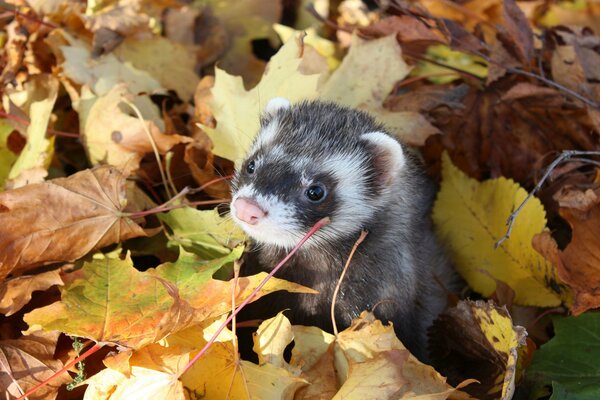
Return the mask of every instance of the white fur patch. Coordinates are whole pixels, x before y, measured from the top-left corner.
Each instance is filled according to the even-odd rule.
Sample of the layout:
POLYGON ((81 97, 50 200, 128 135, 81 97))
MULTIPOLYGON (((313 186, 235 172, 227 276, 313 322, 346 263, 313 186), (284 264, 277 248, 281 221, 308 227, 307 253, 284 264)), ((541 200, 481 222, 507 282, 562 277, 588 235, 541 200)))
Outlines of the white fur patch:
POLYGON ((278 133, 279 125, 277 120, 272 120, 266 127, 262 128, 258 134, 250 152, 251 153, 255 152, 262 147, 264 147, 273 142, 278 133))
POLYGON ((296 245, 303 236, 302 227, 295 217, 295 209, 275 196, 259 194, 251 185, 244 185, 234 194, 231 204, 231 216, 236 223, 241 226, 244 231, 255 240, 260 243, 270 244, 289 249, 296 245), (238 219, 236 215, 234 201, 241 197, 253 199, 268 214, 255 225, 250 225, 238 219))
POLYGON ((334 176, 338 182, 336 189, 340 204, 332 218, 331 225, 324 228, 328 234, 332 234, 336 236, 342 236, 350 232, 354 232, 361 227, 364 222, 372 216, 375 211, 375 205, 372 200, 369 202, 365 190, 367 184, 365 180, 364 166, 366 162, 363 157, 357 154, 341 154, 328 159, 323 164, 323 168, 334 176))
POLYGON ((290 101, 282 97, 276 97, 269 100, 269 101, 266 106, 264 111, 268 114, 274 115, 278 110, 282 109, 286 109, 290 107, 291 105, 290 101))

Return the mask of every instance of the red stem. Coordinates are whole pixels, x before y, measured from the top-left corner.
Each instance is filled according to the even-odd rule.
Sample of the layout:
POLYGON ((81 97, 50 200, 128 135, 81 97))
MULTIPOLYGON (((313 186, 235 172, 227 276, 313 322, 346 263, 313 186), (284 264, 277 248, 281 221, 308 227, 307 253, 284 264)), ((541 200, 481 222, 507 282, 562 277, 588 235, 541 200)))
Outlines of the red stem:
POLYGON ((143 217, 149 215, 151 215, 169 211, 180 208, 189 206, 206 205, 211 205, 223 203, 228 200, 220 199, 216 199, 214 200, 210 200, 193 202, 167 206, 153 208, 148 210, 130 213, 127 213, 126 216, 132 219, 143 217))
POLYGON ((69 369, 78 362, 85 359, 102 348, 104 346, 96 342, 91 348, 84 353, 67 364, 62 368, 48 378, 38 384, 17 399, 18 400, 22 400, 29 396, 40 388, 46 385, 61 374, 69 369))
POLYGON ((231 314, 220 326, 208 342, 203 348, 183 369, 178 375, 178 378, 182 376, 199 358, 203 356, 223 330, 240 311, 244 307, 253 299, 272 276, 295 254, 308 239, 322 227, 330 222, 330 218, 326 217, 316 223, 311 229, 289 253, 279 263, 268 275, 236 309, 231 314))

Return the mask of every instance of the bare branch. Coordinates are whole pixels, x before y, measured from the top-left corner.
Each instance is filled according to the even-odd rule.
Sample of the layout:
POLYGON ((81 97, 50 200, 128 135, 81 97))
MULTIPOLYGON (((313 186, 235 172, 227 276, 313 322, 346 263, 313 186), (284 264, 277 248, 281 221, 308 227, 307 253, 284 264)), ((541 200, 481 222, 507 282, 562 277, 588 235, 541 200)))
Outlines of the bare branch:
MULTIPOLYGON (((495 247, 499 247, 505 240, 509 239, 516 218, 529 200, 539 191, 554 169, 560 164, 571 159, 576 156, 600 156, 600 151, 589 151, 569 150, 565 150, 548 166, 544 174, 540 180, 519 206, 517 208, 508 218, 506 223, 508 227, 505 235, 496 242, 495 247)), ((596 161, 579 158, 577 160, 591 163, 592 164, 597 165, 596 161)))

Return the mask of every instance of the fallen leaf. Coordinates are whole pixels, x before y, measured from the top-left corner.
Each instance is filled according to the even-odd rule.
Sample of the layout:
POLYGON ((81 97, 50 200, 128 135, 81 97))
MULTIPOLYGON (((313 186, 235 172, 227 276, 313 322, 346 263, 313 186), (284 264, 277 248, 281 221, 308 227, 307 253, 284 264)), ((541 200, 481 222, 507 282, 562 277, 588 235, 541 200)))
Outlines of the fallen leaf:
POLYGON ((46 175, 54 150, 54 139, 46 137, 49 124, 58 93, 59 83, 57 79, 51 75, 42 74, 30 79, 25 85, 23 93, 13 93, 9 96, 13 98, 20 95, 26 95, 25 102, 26 112, 29 116, 29 123, 26 134, 27 143, 10 170, 5 186, 9 188, 17 188, 28 184, 41 182, 46 175), (35 180, 27 179, 32 175, 27 173, 33 170, 43 172, 34 175, 35 180))
POLYGON ((410 112, 391 112, 383 108, 384 101, 396 83, 406 77, 410 70, 402 57, 402 50, 393 34, 382 38, 369 41, 361 41, 355 36, 349 51, 339 67, 319 89, 319 98, 367 111, 386 126, 397 137, 410 144, 416 145, 423 144, 426 138, 431 135, 440 132, 419 114, 410 112), (355 79, 358 75, 362 79, 355 79))
POLYGON ((32 292, 45 290, 55 285, 64 285, 60 275, 60 269, 51 271, 45 272, 35 275, 19 276, 0 283, 0 312, 6 316, 10 316, 18 311, 31 300, 32 292))
POLYGON ((58 330, 72 336, 80 336, 102 343, 110 343, 134 349, 153 343, 176 331, 184 328, 192 322, 193 309, 177 295, 175 286, 150 274, 136 271, 129 255, 123 260, 106 256, 97 256, 93 261, 84 263, 77 279, 66 283, 62 291, 61 301, 34 310, 23 317, 29 325, 29 332, 40 330, 58 330))
POLYGON ((155 149, 160 154, 164 154, 176 144, 181 143, 192 142, 191 138, 178 135, 169 135, 163 134, 155 123, 150 119, 141 120, 136 116, 129 115, 132 111, 124 101, 134 102, 134 97, 124 84, 114 86, 107 94, 97 97, 83 91, 80 103, 80 116, 81 134, 90 159, 93 164, 106 163, 127 171, 135 171, 144 155, 151 152, 155 149))
POLYGON ((554 326, 555 336, 535 353, 532 364, 528 369, 528 378, 546 385, 552 385, 554 389, 551 399, 579 399, 588 400, 597 399, 600 395, 600 365, 598 361, 600 346, 598 339, 600 335, 600 313, 586 313, 577 317, 559 318, 554 319, 554 326))
POLYGON ((260 365, 268 363, 278 368, 283 368, 286 364, 284 357, 285 348, 291 343, 294 337, 291 324, 287 318, 286 319, 281 311, 274 317, 264 321, 258 328, 255 335, 253 337, 254 341, 254 345, 253 349, 258 356, 260 365))
POLYGON ((186 399, 182 383, 173 376, 173 374, 148 368, 137 366, 133 366, 129 377, 115 370, 106 368, 84 382, 88 387, 83 398, 85 400, 108 400, 145 399, 158 398, 166 400, 182 400, 186 399))
MULTIPOLYGON (((317 30, 313 27, 304 30, 305 35, 304 38, 304 44, 312 47, 323 57, 324 57, 330 70, 334 70, 340 65, 340 61, 336 56, 336 48, 335 43, 318 35, 317 30)), ((291 39, 298 36, 302 32, 281 24, 275 24, 273 28, 280 38, 282 42, 286 43, 291 39)))
MULTIPOLYGON (((438 373, 430 366, 422 363, 410 354, 407 360, 404 354, 408 352, 396 336, 392 325, 385 326, 370 313, 363 312, 359 318, 355 319, 350 327, 339 334, 336 341, 335 356, 335 364, 338 378, 342 385, 339 393, 350 393, 344 387, 352 372, 353 365, 355 366, 369 360, 375 361, 359 367, 357 378, 362 375, 363 368, 369 369, 373 368, 372 373, 376 375, 383 375, 384 371, 378 369, 385 368, 386 380, 377 383, 368 398, 389 398, 388 389, 393 386, 397 391, 391 393, 394 399, 413 398, 452 399, 466 399, 471 397, 458 391, 447 383, 445 378, 438 373)), ((358 383, 352 378, 350 389, 358 383)), ((462 385, 470 384, 473 380, 467 380, 462 385)), ((377 382, 378 376, 372 377, 377 382)))
MULTIPOLYGON (((322 74, 326 73, 306 75, 302 74, 299 69, 303 59, 304 44, 301 39, 294 38, 289 41, 272 57, 262 78, 255 88, 249 91, 245 90, 241 78, 230 75, 220 68, 216 68, 215 75, 215 84, 205 102, 218 122, 215 129, 205 125, 202 126, 214 142, 214 154, 238 163, 244 158, 259 128, 259 116, 269 100, 275 97, 286 97, 291 103, 316 97, 318 85, 322 74)), ((203 105, 202 99, 197 99, 196 108, 203 105)))
POLYGON ((11 169, 14 163, 18 159, 17 155, 9 148, 8 143, 9 136, 10 136, 14 129, 13 127, 7 120, 1 119, 0 122, 0 190, 4 189, 5 182, 9 175, 11 169))
MULTIPOLYGON (((232 333, 226 329, 222 332, 203 357, 202 357, 180 378, 186 389, 192 392, 211 399, 229 398, 242 400, 247 399, 279 399, 292 400, 299 388, 306 386, 307 382, 282 368, 278 368, 268 363, 260 366, 238 358, 232 343, 232 333)), ((205 334, 213 331, 223 321, 217 321, 212 325, 205 329, 205 334)))
MULTIPOLYGON (((198 322, 218 317, 230 311, 232 306, 232 289, 235 293, 235 304, 240 305, 267 276, 266 272, 250 276, 238 278, 234 286, 234 280, 227 281, 212 279, 213 274, 223 266, 240 258, 243 250, 243 246, 239 246, 225 256, 208 261, 204 261, 195 254, 187 253, 181 249, 178 260, 174 263, 161 264, 155 271, 151 270, 148 273, 173 283, 178 289, 178 295, 188 304, 194 308, 194 320, 198 322)), ((272 277, 257 294, 255 300, 269 293, 280 290, 303 293, 316 293, 316 291, 294 283, 272 277)))
MULTIPOLYGON (((0 388, 6 390, 5 395, 16 398, 21 396, 39 383, 47 379, 63 367, 62 362, 53 358, 60 331, 44 333, 40 332, 13 340, 7 339, 0 341, 0 362, 2 373, 0 373, 0 388)), ((30 400, 52 400, 56 398, 59 388, 71 380, 67 372, 63 372, 47 384, 28 396, 30 400)))
POLYGON ((587 197, 583 192, 576 189, 572 189, 562 194, 563 198, 567 197, 570 207, 562 201, 561 197, 557 198, 561 207, 559 211, 561 216, 568 222, 572 230, 572 240, 563 251, 559 250, 554 240, 548 232, 543 232, 535 237, 533 242, 534 248, 556 267, 560 279, 573 290, 574 300, 570 311, 576 316, 590 309, 600 307, 600 245, 598 241, 600 234, 600 197, 589 188, 587 197), (575 203, 573 198, 578 192, 580 203, 575 203))
POLYGON ((126 62, 130 62, 135 68, 147 72, 159 82, 165 88, 173 89, 182 100, 188 101, 192 98, 199 79, 194 70, 196 61, 192 53, 185 46, 160 36, 154 36, 150 39, 142 40, 127 39, 114 51, 118 58, 126 62))
MULTIPOLYGON (((200 3, 210 9, 223 25, 227 34, 227 41, 229 45, 226 52, 219 62, 219 68, 225 71, 229 74, 242 76, 247 88, 255 87, 264 71, 265 63, 254 56, 251 43, 253 40, 274 37, 272 26, 280 20, 282 9, 281 2, 274 0, 247 0, 235 2, 224 0, 207 0, 200 3)), ((205 8, 202 13, 207 13, 205 8)))
POLYGON ((60 178, 39 184, 28 185, 22 188, 0 192, 0 280, 11 274, 19 275, 40 265, 63 261, 73 261, 96 249, 134 237, 146 235, 143 230, 122 212, 127 203, 125 196, 125 177, 115 169, 107 166, 94 169, 81 171, 67 178, 60 178))
POLYGON ((515 303, 524 305, 555 306, 560 304, 563 293, 559 287, 559 281, 554 267, 532 248, 531 241, 534 235, 544 230, 546 222, 545 211, 537 198, 531 198, 516 218, 510 238, 496 248, 495 243, 506 234, 506 219, 528 194, 515 182, 503 178, 493 179, 481 183, 469 178, 453 165, 448 155, 443 154, 442 185, 434 206, 433 219, 440 238, 447 245, 456 268, 472 288, 485 296, 490 296, 496 288, 495 281, 490 276, 506 283, 515 291, 515 303))
POLYGON ((363 361, 349 363, 348 377, 340 389, 332 399, 337 400, 352 398, 387 399, 394 398, 405 398, 404 396, 396 397, 404 386, 408 383, 407 379, 403 376, 402 371, 403 367, 409 356, 408 350, 402 350, 394 349, 387 351, 383 351, 376 354, 371 358, 363 361))
POLYGON ((447 375, 451 383, 457 384, 467 378, 475 378, 480 382, 468 386, 463 390, 480 400, 493 399, 510 400, 514 393, 515 385, 518 380, 517 366, 521 349, 525 348, 526 330, 519 326, 514 326, 506 307, 497 307, 490 301, 468 301, 462 300, 458 305, 447 310, 435 321, 430 331, 431 352, 436 369, 447 375))
POLYGON ((176 247, 182 246, 186 249, 206 259, 220 257, 230 253, 232 248, 245 240, 245 235, 239 226, 234 223, 229 216, 225 217, 221 217, 216 209, 212 210, 199 210, 189 207, 178 208, 167 213, 163 213, 158 216, 172 231, 172 235, 169 235, 170 245, 176 247))
POLYGON ((520 61, 523 65, 528 65, 532 60, 534 53, 534 35, 525 15, 514 0, 504 0, 502 3, 502 23, 498 29, 497 38, 503 43, 506 50, 513 53, 516 59, 520 61))

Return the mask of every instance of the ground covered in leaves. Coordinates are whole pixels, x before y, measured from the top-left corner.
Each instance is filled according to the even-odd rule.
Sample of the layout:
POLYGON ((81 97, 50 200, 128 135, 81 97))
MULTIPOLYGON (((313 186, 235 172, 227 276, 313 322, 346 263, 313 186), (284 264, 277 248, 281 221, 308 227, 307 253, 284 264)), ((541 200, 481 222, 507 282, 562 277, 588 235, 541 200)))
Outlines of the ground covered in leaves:
POLYGON ((600 4, 594 1, 441 0, 390 1, 328 0, 138 0, 124 1, 12 0, 1 4, 0 220, 0 387, 6 398, 53 399, 405 399, 600 399, 600 297, 600 114, 600 4), (245 248, 245 236, 219 208, 229 200, 228 180, 250 145, 266 102, 277 95, 293 101, 317 98, 367 110, 405 142, 420 149, 430 174, 441 185, 432 215, 437 231, 468 287, 435 322, 430 332, 431 367, 416 360, 395 336, 393 328, 375 320, 368 310, 347 329, 334 336, 313 327, 292 326, 282 313, 260 324, 253 341, 258 364, 239 358, 236 325, 252 322, 232 320, 231 312, 255 292, 257 298, 278 290, 309 292, 313 289, 273 278, 262 284, 267 274, 237 278, 237 263, 245 248))

